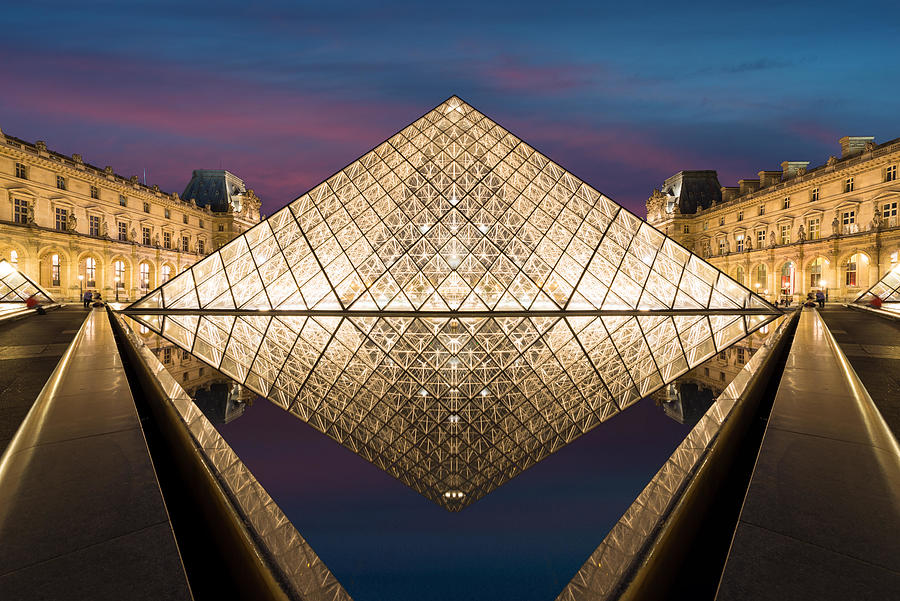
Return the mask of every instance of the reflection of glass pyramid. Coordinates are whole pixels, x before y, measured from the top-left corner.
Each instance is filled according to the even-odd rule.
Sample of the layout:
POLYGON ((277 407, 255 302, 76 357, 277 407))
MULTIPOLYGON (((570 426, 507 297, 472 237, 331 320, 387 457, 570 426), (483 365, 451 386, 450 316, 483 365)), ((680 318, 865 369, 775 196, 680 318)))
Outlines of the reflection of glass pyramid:
POLYGON ((32 281, 26 276, 20 272, 10 263, 5 260, 0 260, 0 302, 11 302, 24 303, 30 296, 35 295, 37 300, 42 303, 52 303, 53 301, 49 294, 32 281))
POLYGON ((126 310, 149 327, 289 411, 450 510, 465 506, 614 414, 774 318, 778 310, 564 170, 454 96, 386 142, 126 310))
POLYGON ((896 266, 890 271, 880 280, 868 290, 859 296, 855 301, 857 303, 867 302, 872 300, 877 295, 884 303, 900 303, 900 266, 896 266))

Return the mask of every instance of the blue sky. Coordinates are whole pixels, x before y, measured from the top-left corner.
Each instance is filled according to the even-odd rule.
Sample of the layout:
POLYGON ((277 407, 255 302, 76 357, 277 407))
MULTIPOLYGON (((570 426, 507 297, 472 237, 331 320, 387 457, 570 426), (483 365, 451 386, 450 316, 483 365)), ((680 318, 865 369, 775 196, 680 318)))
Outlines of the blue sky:
POLYGON ((407 3, 333 2, 323 5, 292 2, 183 2, 77 3, 49 1, 4 7, 4 35, 0 43, 0 77, 6 84, 0 99, 0 129, 28 140, 42 139, 59 152, 84 154, 85 160, 127 175, 149 173, 148 181, 180 193, 194 168, 227 168, 239 174, 263 199, 269 214, 455 93, 590 183, 641 215, 648 193, 666 177, 681 169, 718 169, 723 186, 789 159, 821 163, 838 152, 837 139, 843 135, 874 135, 880 142, 900 136, 898 22, 889 4, 865 3, 855 10, 827 3, 616 3, 528 2, 493 4, 483 2, 407 3))

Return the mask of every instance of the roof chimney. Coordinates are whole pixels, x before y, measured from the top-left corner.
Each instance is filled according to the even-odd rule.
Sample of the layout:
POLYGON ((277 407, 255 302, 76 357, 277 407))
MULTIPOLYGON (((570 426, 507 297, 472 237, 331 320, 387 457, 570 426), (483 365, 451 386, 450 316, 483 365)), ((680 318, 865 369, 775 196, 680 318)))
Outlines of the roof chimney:
POLYGON ((799 173, 801 169, 805 171, 810 163, 809 161, 785 161, 781 163, 783 175, 782 179, 786 180, 795 177, 799 173))
POLYGON ((782 176, 782 171, 770 171, 764 170, 758 172, 758 175, 760 183, 760 187, 764 188, 779 182, 782 176))
POLYGON ((874 142, 874 136, 843 136, 839 141, 841 148, 841 158, 845 158, 862 153, 865 149, 868 142, 874 142))

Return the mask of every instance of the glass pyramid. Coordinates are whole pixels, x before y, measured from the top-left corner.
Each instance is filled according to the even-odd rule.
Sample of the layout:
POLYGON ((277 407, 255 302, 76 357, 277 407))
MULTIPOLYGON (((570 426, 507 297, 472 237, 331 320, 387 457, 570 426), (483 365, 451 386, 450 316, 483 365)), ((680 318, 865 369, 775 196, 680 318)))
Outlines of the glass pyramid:
POLYGON ((636 401, 773 319, 779 310, 590 187, 455 96, 296 200, 125 310, 147 326, 293 414, 451 511, 461 509, 636 401))
POLYGON ((16 269, 12 264, 5 260, 0 260, 0 302, 7 302, 24 303, 30 296, 35 295, 37 300, 42 303, 50 303, 54 302, 50 295, 26 276, 16 269))
POLYGON ((855 300, 856 303, 866 302, 877 296, 884 302, 896 303, 900 302, 900 266, 896 266, 874 285, 855 300))

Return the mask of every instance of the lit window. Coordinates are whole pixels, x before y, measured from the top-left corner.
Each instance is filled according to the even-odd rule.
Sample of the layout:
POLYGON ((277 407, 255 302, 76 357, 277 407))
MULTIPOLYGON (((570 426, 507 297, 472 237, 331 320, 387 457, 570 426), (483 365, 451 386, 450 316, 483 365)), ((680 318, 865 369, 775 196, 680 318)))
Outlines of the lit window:
POLYGON ((55 229, 59 231, 66 231, 67 227, 68 219, 68 210, 60 207, 55 207, 55 229))
POLYGON ((820 218, 814 217, 807 220, 808 240, 816 240, 820 238, 820 218))
POLYGON ((850 210, 842 212, 841 218, 842 232, 846 234, 856 233, 857 229, 857 225, 855 221, 855 210, 850 210))
POLYGON ((820 257, 811 262, 808 270, 809 276, 809 282, 810 288, 816 288, 820 287, 824 266, 824 258, 820 257))
POLYGON ((164 232, 163 235, 164 248, 167 249, 171 249, 172 247, 172 236, 170 232, 164 232))
POLYGON ((91 185, 90 188, 90 197, 93 199, 99 199, 99 190, 97 186, 91 185))
POLYGON ((882 206, 882 217, 884 224, 889 227, 896 227, 898 224, 898 203, 894 201, 892 202, 884 203, 882 206))
POLYGON ((739 234, 736 238, 736 251, 739 252, 743 252, 744 250, 744 236, 739 234))
POLYGON ((761 229, 756 231, 757 241, 757 248, 761 248, 765 246, 765 241, 766 233, 764 229, 761 229))
POLYGON ((861 255, 857 253, 852 255, 848 260, 845 273, 845 282, 846 286, 854 287, 858 285, 858 267, 861 260, 861 255))
POLYGON ((788 297, 794 293, 795 279, 794 281, 795 273, 795 267, 793 262, 787 262, 782 266, 781 273, 781 294, 788 297))
POLYGON ((892 165, 887 167, 885 171, 885 177, 884 182, 888 182, 897 180, 897 165, 892 165))
POLYGON ((51 286, 60 286, 60 259, 58 254, 53 254, 51 257, 51 286))
POLYGON ((141 290, 145 293, 149 289, 150 273, 150 266, 146 263, 142 263, 139 267, 139 283, 141 290))
POLYGON ((96 260, 90 256, 85 259, 85 280, 86 286, 91 287, 96 287, 96 260))
POLYGON ((810 202, 814 202, 819 200, 819 188, 817 187, 812 189, 810 197, 810 202))
POLYGON ((790 229, 790 224, 783 224, 780 228, 780 244, 784 245, 786 244, 790 244, 790 236, 791 238, 790 229))
POLYGON ((847 177, 844 183, 844 190, 843 190, 845 193, 854 191, 854 178, 852 177, 847 177))
POLYGON ((151 245, 151 227, 142 227, 142 243, 145 245, 151 245))
POLYGON ((15 165, 16 178, 27 179, 27 168, 25 164, 17 162, 15 165))
POLYGON ((14 201, 14 223, 26 224, 28 221, 28 201, 17 198, 14 201))
POLYGON ((726 239, 724 238, 719 238, 718 241, 718 255, 722 255, 726 253, 726 239))
POLYGON ((18 252, 15 250, 11 250, 10 253, 10 263, 14 265, 18 265, 18 252))
POLYGON ((763 203, 764 204, 760 204, 758 208, 758 215, 764 215, 765 213, 765 204, 763 203))
POLYGON ((126 196, 122 195, 119 195, 119 202, 120 206, 125 207, 127 206, 127 200, 126 196))
POLYGON ((115 284, 117 288, 122 289, 125 287, 125 265, 122 260, 118 260, 114 262, 114 270, 115 284))
POLYGON ((783 200, 783 209, 789 209, 790 207, 790 197, 785 197, 783 200))
POLYGON ((66 184, 66 178, 62 176, 58 175, 56 177, 56 186, 58 189, 65 190, 67 189, 66 184))
POLYGON ((171 267, 168 265, 164 265, 161 269, 161 283, 167 282, 171 277, 171 267))
POLYGON ((735 278, 737 282, 741 284, 741 285, 745 285, 745 278, 744 269, 742 266, 738 266, 736 270, 735 278))
POLYGON ((118 222, 118 241, 127 241, 127 224, 124 222, 118 222))
POLYGON ((761 264, 756 267, 755 272, 755 278, 754 285, 758 292, 761 289, 765 290, 767 287, 767 269, 765 264, 761 264))

